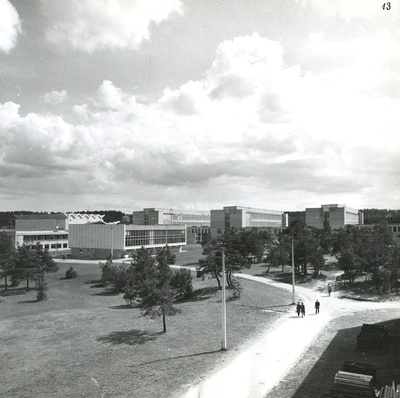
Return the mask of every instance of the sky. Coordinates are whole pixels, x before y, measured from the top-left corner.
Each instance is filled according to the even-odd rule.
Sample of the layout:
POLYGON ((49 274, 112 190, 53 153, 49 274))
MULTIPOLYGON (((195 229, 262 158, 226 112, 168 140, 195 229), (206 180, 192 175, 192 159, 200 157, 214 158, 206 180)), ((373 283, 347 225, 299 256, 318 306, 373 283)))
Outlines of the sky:
POLYGON ((285 211, 294 211, 329 203, 344 204, 353 208, 400 208, 400 0, 395 0, 382 10, 383 1, 374 0, 0 0, 0 211, 27 210, 57 212, 91 210, 118 210, 128 213, 148 207, 206 210, 235 205, 285 211))

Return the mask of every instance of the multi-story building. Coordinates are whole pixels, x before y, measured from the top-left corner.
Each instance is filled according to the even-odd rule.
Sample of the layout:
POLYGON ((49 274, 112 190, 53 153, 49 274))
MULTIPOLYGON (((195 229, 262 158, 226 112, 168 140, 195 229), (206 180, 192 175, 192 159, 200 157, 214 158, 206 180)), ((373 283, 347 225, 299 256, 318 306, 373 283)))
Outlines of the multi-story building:
POLYGON ((173 250, 177 251, 187 244, 186 225, 143 225, 109 224, 101 223, 99 224, 71 224, 69 227, 69 246, 71 250, 71 257, 76 258, 89 258, 104 259, 111 255, 115 258, 121 258, 130 256, 136 250, 142 247, 149 249, 156 249, 165 247, 167 245, 173 250))
POLYGON ((61 214, 29 214, 27 215, 15 215, 15 242, 16 246, 25 244, 32 245, 39 243, 43 248, 48 250, 53 253, 58 253, 62 254, 68 251, 67 215, 61 214))
POLYGON ((281 211, 235 206, 228 206, 220 210, 211 210, 211 238, 215 239, 222 235, 227 230, 233 227, 236 228, 246 228, 269 229, 277 235, 282 229, 287 227, 287 214, 281 211))
POLYGON ((81 224, 103 222, 104 215, 94 214, 87 214, 73 213, 59 214, 35 213, 24 215, 15 215, 14 220, 12 224, 12 228, 3 229, 12 240, 16 247, 23 245, 23 244, 32 245, 39 243, 44 250, 48 250, 52 254, 65 254, 69 253, 68 236, 68 229, 71 224, 81 224))
POLYGON ((146 208, 140 211, 134 211, 132 217, 132 223, 138 225, 186 225, 188 229, 187 232, 187 243, 201 243, 207 240, 210 233, 210 211, 187 210, 183 210, 156 208, 146 208))
POLYGON ((363 212, 356 209, 350 208, 344 205, 334 204, 327 204, 317 208, 305 208, 305 222, 307 226, 315 227, 321 229, 329 226, 333 230, 342 228, 347 225, 363 225, 363 212))

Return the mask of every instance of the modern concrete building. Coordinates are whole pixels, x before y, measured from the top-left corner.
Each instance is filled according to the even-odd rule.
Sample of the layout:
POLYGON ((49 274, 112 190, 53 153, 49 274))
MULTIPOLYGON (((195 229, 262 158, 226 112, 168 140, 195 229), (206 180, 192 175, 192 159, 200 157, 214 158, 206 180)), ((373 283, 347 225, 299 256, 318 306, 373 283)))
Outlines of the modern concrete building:
POLYGON ((333 230, 342 228, 346 225, 361 225, 364 223, 363 218, 363 212, 356 209, 350 208, 344 205, 334 204, 326 204, 328 205, 323 205, 319 208, 305 208, 305 222, 307 226, 315 227, 321 229, 328 225, 333 230))
POLYGON ((25 244, 31 245, 39 243, 43 249, 47 250, 52 254, 69 254, 68 235, 68 229, 71 224, 81 224, 103 222, 104 215, 94 214, 67 213, 65 214, 57 213, 59 214, 35 213, 37 214, 19 215, 14 215, 15 220, 12 229, 7 229, 7 233, 11 238, 16 247, 25 244))
POLYGON ((194 226, 210 226, 210 214, 208 211, 186 210, 167 209, 159 208, 146 208, 142 210, 133 212, 133 219, 132 223, 138 225, 155 225, 168 224, 194 226))
POLYGON ((269 229, 273 231, 276 235, 282 229, 287 227, 287 215, 282 211, 270 210, 236 206, 228 206, 220 210, 211 210, 211 238, 215 239, 222 235, 225 231, 233 227, 236 228, 246 228, 269 229))
POLYGON ((71 224, 69 227, 69 244, 72 258, 85 258, 106 259, 110 254, 115 258, 121 258, 130 256, 136 250, 142 247, 149 249, 155 249, 164 247, 167 245, 173 250, 177 251, 187 244, 186 229, 186 225, 144 225, 102 224, 71 224))
POLYGON ((188 229, 187 232, 187 244, 201 243, 206 240, 210 233, 210 211, 187 210, 183 210, 156 208, 146 208, 140 211, 134 211, 132 217, 132 223, 136 225, 186 225, 188 229))
POLYGON ((30 244, 32 245, 38 243, 45 249, 49 250, 49 252, 62 254, 68 251, 67 215, 62 214, 31 214, 27 215, 15 215, 15 242, 16 246, 26 244, 30 244))

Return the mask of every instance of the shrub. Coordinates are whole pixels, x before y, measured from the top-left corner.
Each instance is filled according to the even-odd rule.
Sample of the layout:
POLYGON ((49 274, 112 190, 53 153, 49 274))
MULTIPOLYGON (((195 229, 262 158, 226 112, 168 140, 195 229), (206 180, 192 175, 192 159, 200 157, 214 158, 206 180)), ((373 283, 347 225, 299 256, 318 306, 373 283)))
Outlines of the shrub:
POLYGON ((46 290, 48 290, 47 282, 42 278, 40 278, 36 281, 37 301, 42 301, 47 300, 47 297, 46 290))
POLYGON ((243 289, 239 280, 235 278, 233 279, 232 280, 232 299, 235 300, 240 299, 243 289))
POLYGON ((65 278, 68 279, 72 279, 77 277, 77 272, 74 270, 72 266, 66 271, 65 278))

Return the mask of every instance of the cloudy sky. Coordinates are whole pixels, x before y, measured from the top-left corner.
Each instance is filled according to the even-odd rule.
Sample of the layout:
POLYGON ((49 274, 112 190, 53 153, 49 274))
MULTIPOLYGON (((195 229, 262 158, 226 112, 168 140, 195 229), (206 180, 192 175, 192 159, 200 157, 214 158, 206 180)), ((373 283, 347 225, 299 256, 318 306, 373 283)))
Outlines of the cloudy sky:
POLYGON ((301 210, 327 203, 338 203, 357 208, 400 208, 400 2, 392 1, 390 10, 382 10, 383 1, 373 0, 0 0, 0 210, 66 211, 112 209, 129 212, 147 207, 163 207, 181 209, 211 209, 234 205, 280 210, 301 210))

